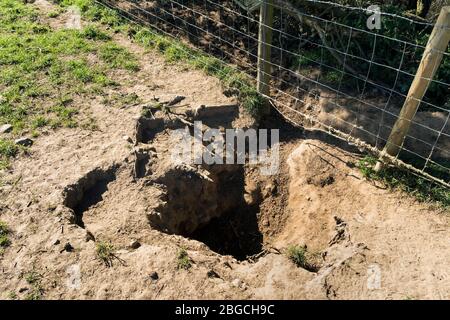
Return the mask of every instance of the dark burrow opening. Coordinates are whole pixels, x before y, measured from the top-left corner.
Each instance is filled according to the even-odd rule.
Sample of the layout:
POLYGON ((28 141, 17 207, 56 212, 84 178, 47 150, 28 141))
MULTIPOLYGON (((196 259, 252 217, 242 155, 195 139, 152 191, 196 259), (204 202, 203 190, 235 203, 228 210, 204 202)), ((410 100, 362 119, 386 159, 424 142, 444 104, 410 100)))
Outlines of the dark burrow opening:
POLYGON ((70 208, 74 211, 74 223, 83 228, 84 228, 83 215, 88 209, 103 200, 103 195, 108 189, 108 184, 116 179, 116 174, 117 166, 114 166, 105 170, 101 169, 96 169, 90 172, 76 183, 65 188, 64 193, 65 197, 64 205, 70 208))
POLYGON ((237 208, 226 213, 221 217, 212 219, 208 224, 200 228, 190 235, 190 238, 203 242, 212 250, 223 255, 231 255, 241 261, 262 251, 262 245, 263 237, 259 229, 257 214, 259 210, 258 206, 250 207, 241 204, 237 208))
POLYGON ((245 173, 243 165, 213 165, 206 168, 210 173, 211 181, 206 180, 196 173, 177 169, 168 172, 157 181, 165 186, 164 204, 157 209, 157 213, 149 216, 149 221, 152 226, 166 233, 180 235, 203 242, 212 250, 223 255, 231 255, 240 261, 261 252, 263 236, 258 227, 259 204, 255 202, 251 205, 247 204, 244 198, 245 190, 245 173))

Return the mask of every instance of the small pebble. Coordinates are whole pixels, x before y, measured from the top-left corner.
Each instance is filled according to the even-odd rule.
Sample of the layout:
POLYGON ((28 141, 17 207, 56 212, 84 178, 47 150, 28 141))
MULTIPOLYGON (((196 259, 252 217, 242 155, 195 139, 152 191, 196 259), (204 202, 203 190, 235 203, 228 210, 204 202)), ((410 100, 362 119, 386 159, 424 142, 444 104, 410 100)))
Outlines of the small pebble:
POLYGON ((129 247, 133 249, 137 249, 141 246, 140 242, 139 242, 136 240, 135 240, 131 242, 129 246, 129 247))

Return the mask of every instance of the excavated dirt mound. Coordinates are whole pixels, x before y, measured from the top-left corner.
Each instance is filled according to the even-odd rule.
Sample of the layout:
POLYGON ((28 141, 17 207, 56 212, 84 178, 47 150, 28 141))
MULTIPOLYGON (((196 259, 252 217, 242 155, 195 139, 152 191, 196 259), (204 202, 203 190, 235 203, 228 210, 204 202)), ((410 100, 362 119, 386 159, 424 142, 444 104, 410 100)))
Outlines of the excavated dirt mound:
POLYGON ((274 243, 277 247, 283 247, 291 243, 304 243, 312 252, 321 252, 323 260, 318 275, 314 281, 321 282, 326 290, 328 298, 351 299, 360 298, 393 299, 414 298, 449 298, 450 278, 445 270, 450 262, 450 256, 446 254, 450 237, 448 232, 449 224, 448 212, 417 203, 407 196, 387 190, 381 185, 368 183, 354 167, 358 156, 315 140, 304 140, 290 155, 288 161, 290 176, 289 208, 291 213, 286 223, 286 228, 279 233, 274 243))

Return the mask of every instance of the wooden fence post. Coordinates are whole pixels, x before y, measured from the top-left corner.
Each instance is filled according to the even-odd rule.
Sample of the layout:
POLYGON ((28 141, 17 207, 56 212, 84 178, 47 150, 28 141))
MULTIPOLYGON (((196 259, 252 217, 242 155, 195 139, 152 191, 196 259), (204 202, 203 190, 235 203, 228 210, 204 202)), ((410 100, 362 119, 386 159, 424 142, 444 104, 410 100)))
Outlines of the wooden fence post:
MULTIPOLYGON (((442 8, 438 19, 429 39, 420 64, 405 101, 398 118, 391 132, 387 142, 382 152, 382 156, 386 154, 396 157, 400 151, 405 138, 410 128, 411 123, 426 92, 430 83, 435 75, 443 57, 443 52, 445 52, 450 41, 450 5, 442 8)), ((378 171, 382 168, 382 164, 380 160, 374 170, 378 171)))
MULTIPOLYGON (((261 94, 269 97, 270 91, 271 57, 271 50, 273 30, 273 23, 274 13, 273 0, 263 0, 260 7, 259 41, 258 46, 258 63, 257 86, 257 91, 261 94)), ((270 106, 267 101, 262 113, 266 115, 270 113, 270 106)))

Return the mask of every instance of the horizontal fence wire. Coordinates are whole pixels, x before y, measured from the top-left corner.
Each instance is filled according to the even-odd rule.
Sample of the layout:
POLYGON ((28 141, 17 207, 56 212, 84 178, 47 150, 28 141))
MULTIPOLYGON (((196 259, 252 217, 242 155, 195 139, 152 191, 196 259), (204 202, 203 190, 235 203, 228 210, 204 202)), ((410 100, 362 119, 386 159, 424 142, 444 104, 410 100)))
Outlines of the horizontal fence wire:
MULTIPOLYGON (((428 38, 435 27, 433 23, 402 16, 398 14, 348 6, 321 0, 301 0, 310 5, 294 6, 295 1, 273 0, 275 19, 273 26, 265 26, 273 31, 273 41, 269 45, 272 51, 270 77, 270 93, 266 96, 282 116, 295 125, 324 130, 379 155, 385 145, 400 112, 425 50, 428 38), (365 26, 369 15, 379 13, 383 27, 379 30, 370 30, 365 26), (413 40, 412 34, 417 35, 418 40, 413 40)), ((177 39, 192 48, 201 50, 240 70, 255 79, 257 75, 259 12, 245 10, 233 1, 205 0, 168 0, 156 1, 96 0, 101 4, 113 9, 125 18, 163 34, 177 39)), ((401 146, 401 152, 395 157, 386 156, 393 163, 434 181, 449 187, 450 177, 450 51, 447 47, 441 64, 434 66, 438 71, 434 79, 423 78, 429 81, 427 93, 420 102, 419 109, 411 121, 411 128, 401 146)))

